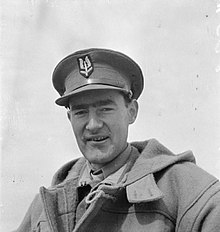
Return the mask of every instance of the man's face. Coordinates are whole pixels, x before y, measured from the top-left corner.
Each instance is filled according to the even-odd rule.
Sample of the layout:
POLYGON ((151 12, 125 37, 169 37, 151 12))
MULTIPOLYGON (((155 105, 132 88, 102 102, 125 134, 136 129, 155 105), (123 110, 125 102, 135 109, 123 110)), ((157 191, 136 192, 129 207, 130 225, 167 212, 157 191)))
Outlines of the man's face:
POLYGON ((135 121, 138 108, 137 103, 134 99, 131 103, 126 104, 123 96, 119 91, 113 90, 93 90, 75 95, 70 101, 69 105, 70 107, 68 114, 79 148, 85 157, 92 165, 96 169, 100 168, 118 156, 127 146, 128 126, 135 121))

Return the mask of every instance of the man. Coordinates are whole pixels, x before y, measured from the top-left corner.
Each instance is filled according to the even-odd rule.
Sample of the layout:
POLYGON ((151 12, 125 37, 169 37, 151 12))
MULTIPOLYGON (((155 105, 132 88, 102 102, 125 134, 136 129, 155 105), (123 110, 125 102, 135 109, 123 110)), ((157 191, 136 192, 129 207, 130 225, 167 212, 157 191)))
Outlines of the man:
POLYGON ((76 52, 63 59, 56 67, 53 74, 53 83, 60 96, 55 102, 59 105, 64 106, 68 109, 67 116, 70 121, 79 147, 84 157, 71 161, 62 167, 54 176, 51 187, 47 189, 42 187, 30 207, 21 225, 17 231, 49 231, 58 232, 121 231, 131 232, 138 231, 150 231, 154 232, 169 231, 187 232, 192 231, 216 231, 220 231, 220 185, 217 179, 195 165, 195 160, 191 151, 175 155, 154 139, 141 142, 127 143, 128 126, 135 121, 138 111, 138 105, 137 100, 143 90, 143 76, 140 67, 131 59, 125 55, 116 51, 101 49, 89 49, 76 52))

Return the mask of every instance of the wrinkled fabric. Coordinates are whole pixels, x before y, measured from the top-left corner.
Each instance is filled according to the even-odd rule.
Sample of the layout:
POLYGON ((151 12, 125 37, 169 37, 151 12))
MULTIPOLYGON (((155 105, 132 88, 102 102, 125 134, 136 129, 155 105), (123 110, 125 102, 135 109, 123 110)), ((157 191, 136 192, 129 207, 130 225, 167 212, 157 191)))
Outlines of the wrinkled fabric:
POLYGON ((199 232, 215 232, 220 231, 220 185, 217 179, 200 168, 195 163, 195 159, 192 152, 188 151, 179 155, 175 155, 154 139, 148 141, 131 143, 133 162, 130 168, 125 174, 119 183, 112 185, 100 184, 83 199, 84 209, 82 215, 78 218, 76 214, 79 210, 78 181, 82 167, 85 163, 85 159, 81 158, 70 162, 63 166, 55 175, 50 188, 41 187, 40 192, 35 198, 30 207, 21 225, 18 229, 17 232, 39 231, 44 232, 49 231, 58 232, 97 232, 102 231, 109 232, 118 231, 122 232, 145 231, 159 232, 164 231, 188 232, 192 231, 199 232))

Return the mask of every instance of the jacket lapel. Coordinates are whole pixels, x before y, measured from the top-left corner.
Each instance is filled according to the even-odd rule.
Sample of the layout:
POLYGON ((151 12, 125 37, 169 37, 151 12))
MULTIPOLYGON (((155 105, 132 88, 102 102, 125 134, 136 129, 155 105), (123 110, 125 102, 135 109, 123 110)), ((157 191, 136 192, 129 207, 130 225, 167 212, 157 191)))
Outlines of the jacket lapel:
POLYGON ((43 187, 40 188, 40 192, 46 217, 52 232, 61 232, 59 231, 69 232, 73 230, 75 221, 75 211, 77 203, 77 194, 76 189, 78 178, 77 178, 66 181, 63 185, 59 185, 54 188, 47 189, 43 187))

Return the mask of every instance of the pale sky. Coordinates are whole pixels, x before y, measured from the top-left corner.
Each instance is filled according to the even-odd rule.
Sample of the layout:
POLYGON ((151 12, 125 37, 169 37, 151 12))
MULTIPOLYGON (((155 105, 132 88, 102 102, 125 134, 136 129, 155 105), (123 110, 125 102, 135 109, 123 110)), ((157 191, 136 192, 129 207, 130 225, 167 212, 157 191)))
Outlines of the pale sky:
POLYGON ((219 68, 220 36, 217 29, 220 24, 219 17, 220 13, 216 13, 218 1, 192 0, 151 0, 147 1, 141 0, 67 0, 63 1, 53 0, 25 0, 5 1, 1 3, 2 7, 1 20, 1 146, 1 231, 10 231, 16 228, 21 222, 28 207, 41 186, 49 186, 54 172, 65 163, 80 156, 70 124, 67 119, 65 108, 57 106, 54 102, 58 95, 52 86, 51 75, 56 64, 65 56, 77 50, 92 47, 101 47, 121 51, 133 58, 142 68, 145 78, 145 86, 144 91, 139 101, 139 113, 136 123, 130 127, 129 141, 150 139, 154 137, 175 153, 192 150, 200 167, 220 178, 220 77, 219 68))

